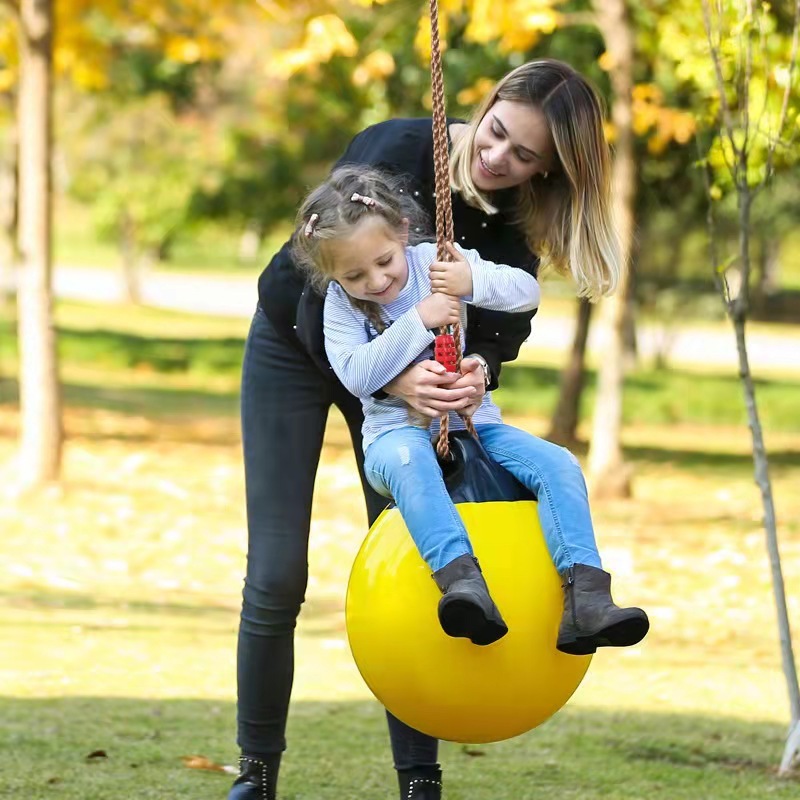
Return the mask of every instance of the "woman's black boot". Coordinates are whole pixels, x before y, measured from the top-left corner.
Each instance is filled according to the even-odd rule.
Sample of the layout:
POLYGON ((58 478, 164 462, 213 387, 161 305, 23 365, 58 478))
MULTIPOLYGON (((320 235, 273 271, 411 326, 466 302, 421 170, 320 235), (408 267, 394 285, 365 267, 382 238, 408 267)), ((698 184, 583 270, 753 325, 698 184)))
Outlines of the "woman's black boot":
POLYGON ((583 655, 594 653, 597 647, 610 646, 620 647, 634 645, 643 639, 649 628, 649 618, 641 608, 620 608, 614 604, 610 591, 611 575, 599 568, 581 564, 577 564, 562 574, 564 594, 564 609, 557 642, 557 649, 568 654, 583 655))
POLYGON ((442 777, 441 768, 437 767, 423 767, 398 770, 398 776, 400 788, 400 800, 441 800, 442 794, 442 777))
POLYGON ((438 611, 439 620, 444 632, 453 637, 468 637, 475 645, 488 645, 503 637, 508 629, 491 597, 476 558, 466 554, 455 559, 439 570, 433 573, 433 578, 444 595, 439 602, 438 611))
POLYGON ((239 760, 239 775, 233 784, 228 796, 228 800, 276 800, 276 787, 281 753, 265 758, 260 758, 243 754, 239 760))

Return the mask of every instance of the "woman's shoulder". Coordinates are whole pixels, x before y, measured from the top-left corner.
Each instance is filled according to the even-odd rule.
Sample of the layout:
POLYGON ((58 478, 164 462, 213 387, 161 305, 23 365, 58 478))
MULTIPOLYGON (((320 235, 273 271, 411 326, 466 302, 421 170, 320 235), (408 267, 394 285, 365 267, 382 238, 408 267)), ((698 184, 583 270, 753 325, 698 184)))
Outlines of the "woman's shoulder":
POLYGON ((414 173, 418 171, 421 162, 432 150, 432 123, 430 118, 397 118, 381 122, 364 129, 354 137, 338 164, 356 163, 387 167, 394 171, 414 173))
POLYGON ((432 139, 432 120, 428 117, 420 118, 393 118, 369 126, 361 131, 354 140, 384 142, 391 142, 397 139, 411 139, 416 138, 422 140, 432 139))

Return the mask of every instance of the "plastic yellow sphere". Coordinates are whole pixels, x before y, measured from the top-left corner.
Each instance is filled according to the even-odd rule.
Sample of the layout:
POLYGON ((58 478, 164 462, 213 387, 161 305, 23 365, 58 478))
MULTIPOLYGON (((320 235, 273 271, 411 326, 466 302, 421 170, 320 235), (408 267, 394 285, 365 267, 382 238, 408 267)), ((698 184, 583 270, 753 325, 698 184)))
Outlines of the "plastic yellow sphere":
POLYGON ((506 637, 488 646, 476 646, 467 639, 447 637, 438 623, 437 610, 440 593, 395 507, 383 512, 370 531, 355 560, 347 589, 346 617, 349 642, 358 670, 379 701, 404 723, 439 739, 475 743, 497 741, 516 736, 542 723, 566 703, 586 673, 592 657, 562 654, 555 647, 563 606, 563 596, 559 578, 546 547, 533 501, 457 504, 492 595, 510 629, 506 637))

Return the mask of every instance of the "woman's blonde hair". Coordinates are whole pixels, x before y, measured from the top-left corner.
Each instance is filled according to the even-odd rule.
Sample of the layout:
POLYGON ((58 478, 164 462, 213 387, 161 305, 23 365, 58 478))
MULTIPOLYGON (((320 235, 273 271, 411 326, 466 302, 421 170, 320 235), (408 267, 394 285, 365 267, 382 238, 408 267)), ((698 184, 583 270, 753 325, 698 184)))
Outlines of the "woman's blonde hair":
POLYGON ((546 119, 555 147, 557 162, 547 178, 539 175, 519 186, 518 217, 515 222, 521 226, 531 250, 542 257, 543 267, 573 275, 579 294, 594 300, 614 292, 618 285, 622 268, 619 239, 613 219, 611 199, 611 159, 603 128, 604 112, 599 96, 587 80, 568 65, 554 60, 537 60, 521 65, 498 82, 472 115, 466 131, 454 143, 451 154, 450 171, 451 186, 470 204, 490 214, 498 211, 474 183, 471 170, 478 127, 490 108, 499 100, 530 104, 540 110, 546 119))
MULTIPOLYGON (((391 233, 413 245, 430 238, 430 224, 425 211, 409 194, 402 179, 382 171, 359 165, 348 165, 335 169, 327 180, 310 192, 299 209, 291 246, 293 260, 304 273, 310 286, 320 293, 324 293, 337 268, 326 245, 329 241, 348 237, 362 220, 369 217, 381 218, 391 233)), ((350 297, 350 303, 366 314, 378 331, 384 328, 379 304, 350 297)))

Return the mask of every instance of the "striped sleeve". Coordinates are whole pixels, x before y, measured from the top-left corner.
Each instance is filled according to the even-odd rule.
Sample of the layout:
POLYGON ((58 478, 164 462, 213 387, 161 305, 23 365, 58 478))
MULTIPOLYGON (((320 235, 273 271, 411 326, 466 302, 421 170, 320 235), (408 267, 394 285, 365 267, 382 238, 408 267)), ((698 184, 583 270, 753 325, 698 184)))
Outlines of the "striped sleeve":
POLYGON ((472 271, 473 293, 472 298, 466 298, 467 302, 477 307, 495 311, 512 312, 525 312, 538 308, 540 301, 540 287, 535 277, 523 269, 493 262, 482 259, 476 250, 465 250, 456 245, 469 262, 472 271))
POLYGON ((411 308, 396 319, 382 334, 370 339, 365 316, 351 305, 344 292, 336 283, 330 283, 324 307, 324 328, 326 352, 332 368, 343 385, 353 394, 362 398, 369 397, 382 388, 415 360, 434 340, 434 334, 425 327, 415 307, 411 308))

